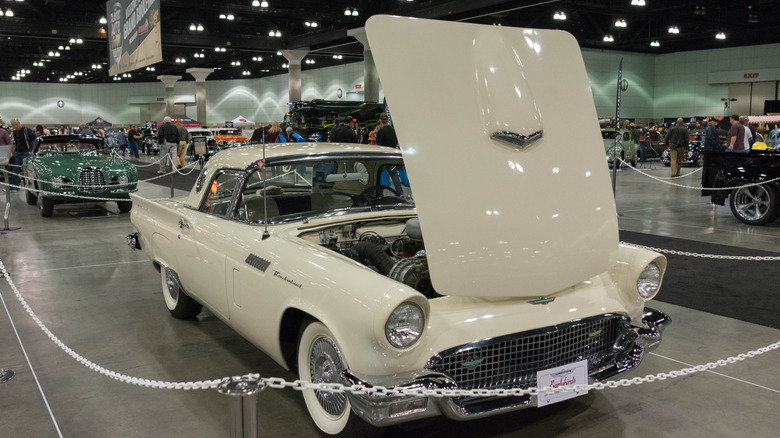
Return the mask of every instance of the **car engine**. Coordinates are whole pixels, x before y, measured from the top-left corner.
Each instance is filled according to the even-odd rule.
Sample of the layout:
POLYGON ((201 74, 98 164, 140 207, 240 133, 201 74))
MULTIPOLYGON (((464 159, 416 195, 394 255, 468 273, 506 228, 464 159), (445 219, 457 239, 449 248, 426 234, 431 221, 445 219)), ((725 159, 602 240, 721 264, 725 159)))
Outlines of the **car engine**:
POLYGON ((412 218, 401 222, 395 221, 390 224, 352 224, 334 229, 320 230, 317 235, 321 245, 352 259, 392 279, 414 288, 428 298, 439 297, 431 285, 427 259, 418 218, 412 218), (402 226, 403 230, 394 230, 398 225, 402 226))

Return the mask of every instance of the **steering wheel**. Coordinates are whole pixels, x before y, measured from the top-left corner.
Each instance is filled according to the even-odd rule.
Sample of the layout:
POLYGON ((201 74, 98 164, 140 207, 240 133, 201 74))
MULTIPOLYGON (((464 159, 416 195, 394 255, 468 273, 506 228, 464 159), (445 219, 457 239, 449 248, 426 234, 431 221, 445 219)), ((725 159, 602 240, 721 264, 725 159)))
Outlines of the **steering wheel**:
POLYGON ((382 192, 386 190, 392 193, 396 197, 400 198, 400 194, 396 190, 391 187, 383 185, 374 185, 362 191, 357 197, 358 200, 362 200, 368 205, 373 205, 372 201, 383 197, 382 192), (370 196, 373 190, 375 196, 370 196))

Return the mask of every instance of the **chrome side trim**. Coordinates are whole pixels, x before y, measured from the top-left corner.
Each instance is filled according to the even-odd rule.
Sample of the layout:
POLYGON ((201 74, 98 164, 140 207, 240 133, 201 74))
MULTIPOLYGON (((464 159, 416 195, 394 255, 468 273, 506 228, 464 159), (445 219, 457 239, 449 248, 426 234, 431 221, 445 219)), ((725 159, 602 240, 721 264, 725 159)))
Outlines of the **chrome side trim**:
POLYGON ((502 141, 518 148, 524 148, 529 146, 543 137, 543 130, 539 130, 527 136, 508 131, 497 131, 490 135, 491 139, 502 141))

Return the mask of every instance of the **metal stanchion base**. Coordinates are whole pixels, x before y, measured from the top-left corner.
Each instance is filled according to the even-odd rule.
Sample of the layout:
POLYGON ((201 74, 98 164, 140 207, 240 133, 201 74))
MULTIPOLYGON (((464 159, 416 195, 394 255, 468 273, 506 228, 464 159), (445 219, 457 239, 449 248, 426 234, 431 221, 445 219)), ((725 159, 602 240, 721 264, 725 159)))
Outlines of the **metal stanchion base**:
POLYGON ((265 388, 265 383, 257 379, 246 376, 225 379, 218 385, 217 390, 222 394, 233 396, 229 406, 230 414, 230 438, 257 438, 257 394, 265 388))

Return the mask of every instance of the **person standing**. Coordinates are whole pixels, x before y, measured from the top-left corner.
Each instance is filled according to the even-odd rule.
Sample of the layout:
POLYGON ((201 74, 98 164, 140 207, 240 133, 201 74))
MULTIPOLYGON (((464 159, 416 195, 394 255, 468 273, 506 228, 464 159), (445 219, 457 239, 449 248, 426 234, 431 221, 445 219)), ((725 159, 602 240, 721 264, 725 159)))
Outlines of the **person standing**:
POLYGON ((302 137, 299 133, 295 132, 293 128, 289 126, 286 129, 287 138, 289 142, 306 142, 305 138, 302 137))
POLYGON ((175 161, 175 154, 177 145, 179 141, 179 134, 177 128, 171 122, 171 116, 164 116, 163 123, 158 130, 157 137, 158 141, 160 144, 161 153, 160 168, 158 173, 162 174, 171 172, 175 161))
MULTIPOLYGON (((12 171, 9 182, 11 185, 18 186, 21 181, 20 175, 21 173, 21 167, 25 158, 29 155, 33 142, 37 137, 31 129, 22 126, 20 122, 17 118, 13 118, 10 123, 14 130, 13 135, 13 143, 11 159, 12 171)), ((10 192, 18 192, 17 187, 12 187, 10 192)))
POLYGON ((709 122, 707 127, 705 131, 703 147, 703 151, 717 151, 719 148, 719 136, 717 128, 717 119, 712 118, 709 122))
POLYGON ((126 133, 124 129, 125 128, 121 128, 118 133, 116 139, 117 137, 117 143, 120 148, 122 152, 122 156, 125 156, 128 145, 128 141, 126 133))
POLYGON ((176 123, 177 130, 179 135, 179 139, 178 143, 177 150, 176 162, 177 168, 181 168, 185 166, 186 161, 185 157, 188 143, 189 139, 189 133, 186 128, 184 128, 181 120, 178 120, 176 123))
POLYGON ((132 157, 139 158, 139 143, 142 136, 138 129, 137 125, 131 125, 131 129, 128 131, 127 135, 130 151, 130 156, 132 157))
POLYGON ((744 126, 739 121, 739 115, 734 114, 730 116, 731 127, 728 132, 727 139, 727 151, 732 152, 748 152, 748 149, 745 140, 744 126))
POLYGON ((328 141, 329 133, 330 130, 327 125, 327 121, 322 119, 321 124, 321 128, 320 133, 318 137, 318 141, 321 142, 326 142, 328 141))
POLYGON ((271 125, 266 134, 266 143, 274 143, 279 142, 280 133, 281 133, 280 123, 277 121, 273 121, 271 125))
POLYGON ((353 129, 353 120, 351 117, 347 117, 347 119, 344 124, 334 129, 333 128, 331 141, 335 143, 357 143, 358 141, 357 137, 353 129))
POLYGON ((398 148, 398 142, 396 134, 393 126, 389 124, 389 119, 388 115, 383 113, 379 118, 379 122, 381 126, 376 135, 376 145, 398 148))
POLYGON ((747 141, 747 149, 751 149, 756 140, 756 131, 754 127, 750 124, 748 116, 740 116, 740 122, 745 129, 745 134, 747 141))
POLYGON ((671 177, 676 177, 680 176, 680 169, 685 149, 688 144, 688 129, 684 126, 682 118, 677 118, 676 125, 668 130, 666 138, 666 142, 670 150, 671 177))

